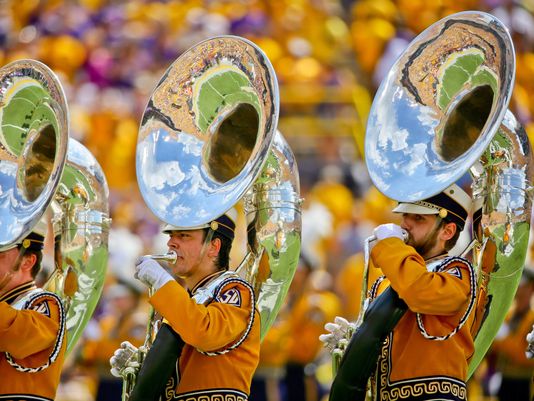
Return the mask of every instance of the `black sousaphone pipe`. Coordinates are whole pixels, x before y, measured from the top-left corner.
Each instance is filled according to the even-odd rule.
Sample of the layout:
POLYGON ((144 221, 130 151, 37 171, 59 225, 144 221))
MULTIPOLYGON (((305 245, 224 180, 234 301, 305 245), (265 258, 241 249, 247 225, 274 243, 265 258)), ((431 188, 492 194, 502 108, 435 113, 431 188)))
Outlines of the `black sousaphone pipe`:
POLYGON ((129 401, 157 401, 163 392, 166 384, 171 376, 185 344, 179 335, 167 324, 162 324, 150 349, 141 367, 137 377, 136 383, 130 395, 129 401))
POLYGON ((329 401, 364 401, 366 396, 367 382, 376 365, 381 347, 385 339, 393 329, 408 309, 405 303, 392 288, 389 287, 371 303, 362 323, 355 331, 344 354, 330 392, 329 401))

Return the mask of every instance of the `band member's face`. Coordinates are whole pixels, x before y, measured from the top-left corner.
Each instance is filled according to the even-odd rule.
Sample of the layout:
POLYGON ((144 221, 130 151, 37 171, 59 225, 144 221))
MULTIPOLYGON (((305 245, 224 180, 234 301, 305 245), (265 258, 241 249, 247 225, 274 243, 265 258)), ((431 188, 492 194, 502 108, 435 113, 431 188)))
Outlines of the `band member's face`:
POLYGON ((409 237, 406 243, 414 247, 419 254, 424 257, 429 256, 433 256, 434 251, 438 244, 438 230, 436 230, 436 215, 428 215, 405 213, 402 216, 401 227, 407 231, 409 235, 409 237))
POLYGON ((176 251, 177 257, 175 264, 170 266, 175 276, 185 278, 193 276, 197 272, 202 261, 205 257, 205 252, 203 252, 203 230, 188 230, 186 231, 173 231, 170 233, 170 237, 167 243, 169 250, 176 251))
POLYGON ((17 274, 20 270, 16 269, 16 265, 17 259, 19 252, 18 248, 14 248, 0 253, 0 294, 5 293, 13 288, 19 284, 15 284, 17 274))

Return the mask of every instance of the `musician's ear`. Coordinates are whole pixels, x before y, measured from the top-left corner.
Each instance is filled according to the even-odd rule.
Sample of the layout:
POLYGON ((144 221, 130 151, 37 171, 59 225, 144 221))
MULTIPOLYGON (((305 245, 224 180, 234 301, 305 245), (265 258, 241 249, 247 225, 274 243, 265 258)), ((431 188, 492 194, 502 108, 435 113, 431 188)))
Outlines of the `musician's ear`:
POLYGON ((208 251, 208 255, 211 257, 215 257, 218 255, 222 245, 220 238, 213 238, 210 243, 210 245, 208 251))
POLYGON ((29 252, 27 252, 23 257, 20 264, 20 269, 26 271, 31 271, 37 260, 37 256, 33 253, 29 252))
POLYGON ((456 224, 452 222, 448 222, 443 225, 440 236, 442 240, 447 241, 454 237, 455 234, 457 230, 457 226, 456 224))

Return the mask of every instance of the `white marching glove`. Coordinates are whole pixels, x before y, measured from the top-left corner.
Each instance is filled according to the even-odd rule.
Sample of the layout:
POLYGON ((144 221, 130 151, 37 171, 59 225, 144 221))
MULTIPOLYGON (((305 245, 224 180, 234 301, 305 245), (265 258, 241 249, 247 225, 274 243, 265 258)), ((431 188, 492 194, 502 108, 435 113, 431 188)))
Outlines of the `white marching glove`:
POLYGON ((112 356, 109 361, 111 366, 110 373, 115 377, 122 378, 122 372, 127 368, 139 369, 140 365, 137 359, 138 352, 138 348, 134 346, 128 341, 121 342, 121 347, 117 349, 112 356))
POLYGON ((134 277, 140 281, 148 287, 152 287, 154 291, 156 291, 168 282, 174 280, 174 279, 161 265, 151 258, 141 257, 136 261, 135 272, 134 277))
POLYGON ((332 322, 326 323, 324 327, 330 333, 326 334, 323 334, 319 336, 320 341, 324 343, 324 346, 332 352, 334 350, 338 347, 341 340, 349 340, 353 333, 355 329, 355 325, 344 318, 339 316, 336 316, 333 323, 332 322))
POLYGON ((534 324, 531 331, 531 332, 528 333, 526 337, 526 342, 527 340, 528 344, 526 352, 526 357, 529 359, 534 359, 534 324))
POLYGON ((396 224, 389 223, 387 224, 383 224, 375 228, 373 233, 377 240, 382 240, 387 238, 391 238, 395 237, 405 241, 405 236, 407 236, 406 231, 396 224))

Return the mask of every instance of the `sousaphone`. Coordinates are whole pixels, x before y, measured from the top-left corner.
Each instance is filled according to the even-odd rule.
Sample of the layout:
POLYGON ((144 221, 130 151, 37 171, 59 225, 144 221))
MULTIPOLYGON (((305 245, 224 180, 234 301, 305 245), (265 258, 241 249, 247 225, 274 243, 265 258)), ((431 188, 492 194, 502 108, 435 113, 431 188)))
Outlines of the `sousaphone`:
MULTIPOLYGON (((257 305, 261 318, 261 337, 264 337, 273 322, 287 292, 298 262, 300 247, 301 220, 298 170, 292 151, 277 128, 279 112, 279 96, 276 76, 269 60, 260 48, 244 38, 233 36, 221 36, 202 41, 185 52, 171 65, 155 88, 143 116, 138 136, 136 166, 139 188, 148 207, 163 222, 179 227, 194 227, 211 221, 242 200, 246 215, 248 236, 247 255, 235 271, 253 286, 257 305)), ((150 379, 141 384, 142 368, 137 388, 154 387, 150 379)), ((176 359, 169 358, 174 367, 176 359)))
POLYGON ((102 291, 107 262, 107 241, 109 225, 108 206, 108 189, 105 177, 95 158, 83 145, 68 136, 69 125, 67 104, 63 89, 57 77, 46 65, 34 60, 19 60, 0 68, 0 249, 23 239, 44 215, 52 221, 55 248, 54 257, 55 263, 54 270, 43 288, 55 293, 62 299, 65 309, 65 321, 67 333, 67 353, 72 349, 95 308, 102 291))
POLYGON ((298 172, 294 156, 282 135, 276 130, 279 112, 279 94, 275 73, 266 55, 253 43, 240 37, 222 36, 203 41, 183 53, 169 68, 154 90, 143 116, 138 138, 136 166, 139 187, 147 205, 161 221, 179 227, 194 227, 210 221, 221 215, 243 198, 249 225, 249 233, 256 234, 249 240, 249 253, 245 260, 248 272, 241 272, 256 286, 263 283, 272 288, 281 287, 279 292, 259 293, 258 301, 262 315, 262 338, 268 329, 286 293, 297 263, 300 249, 300 205, 298 172), (261 258, 268 259, 270 267, 261 279, 250 273, 257 270, 261 258), (263 301, 271 305, 262 308, 263 301))

